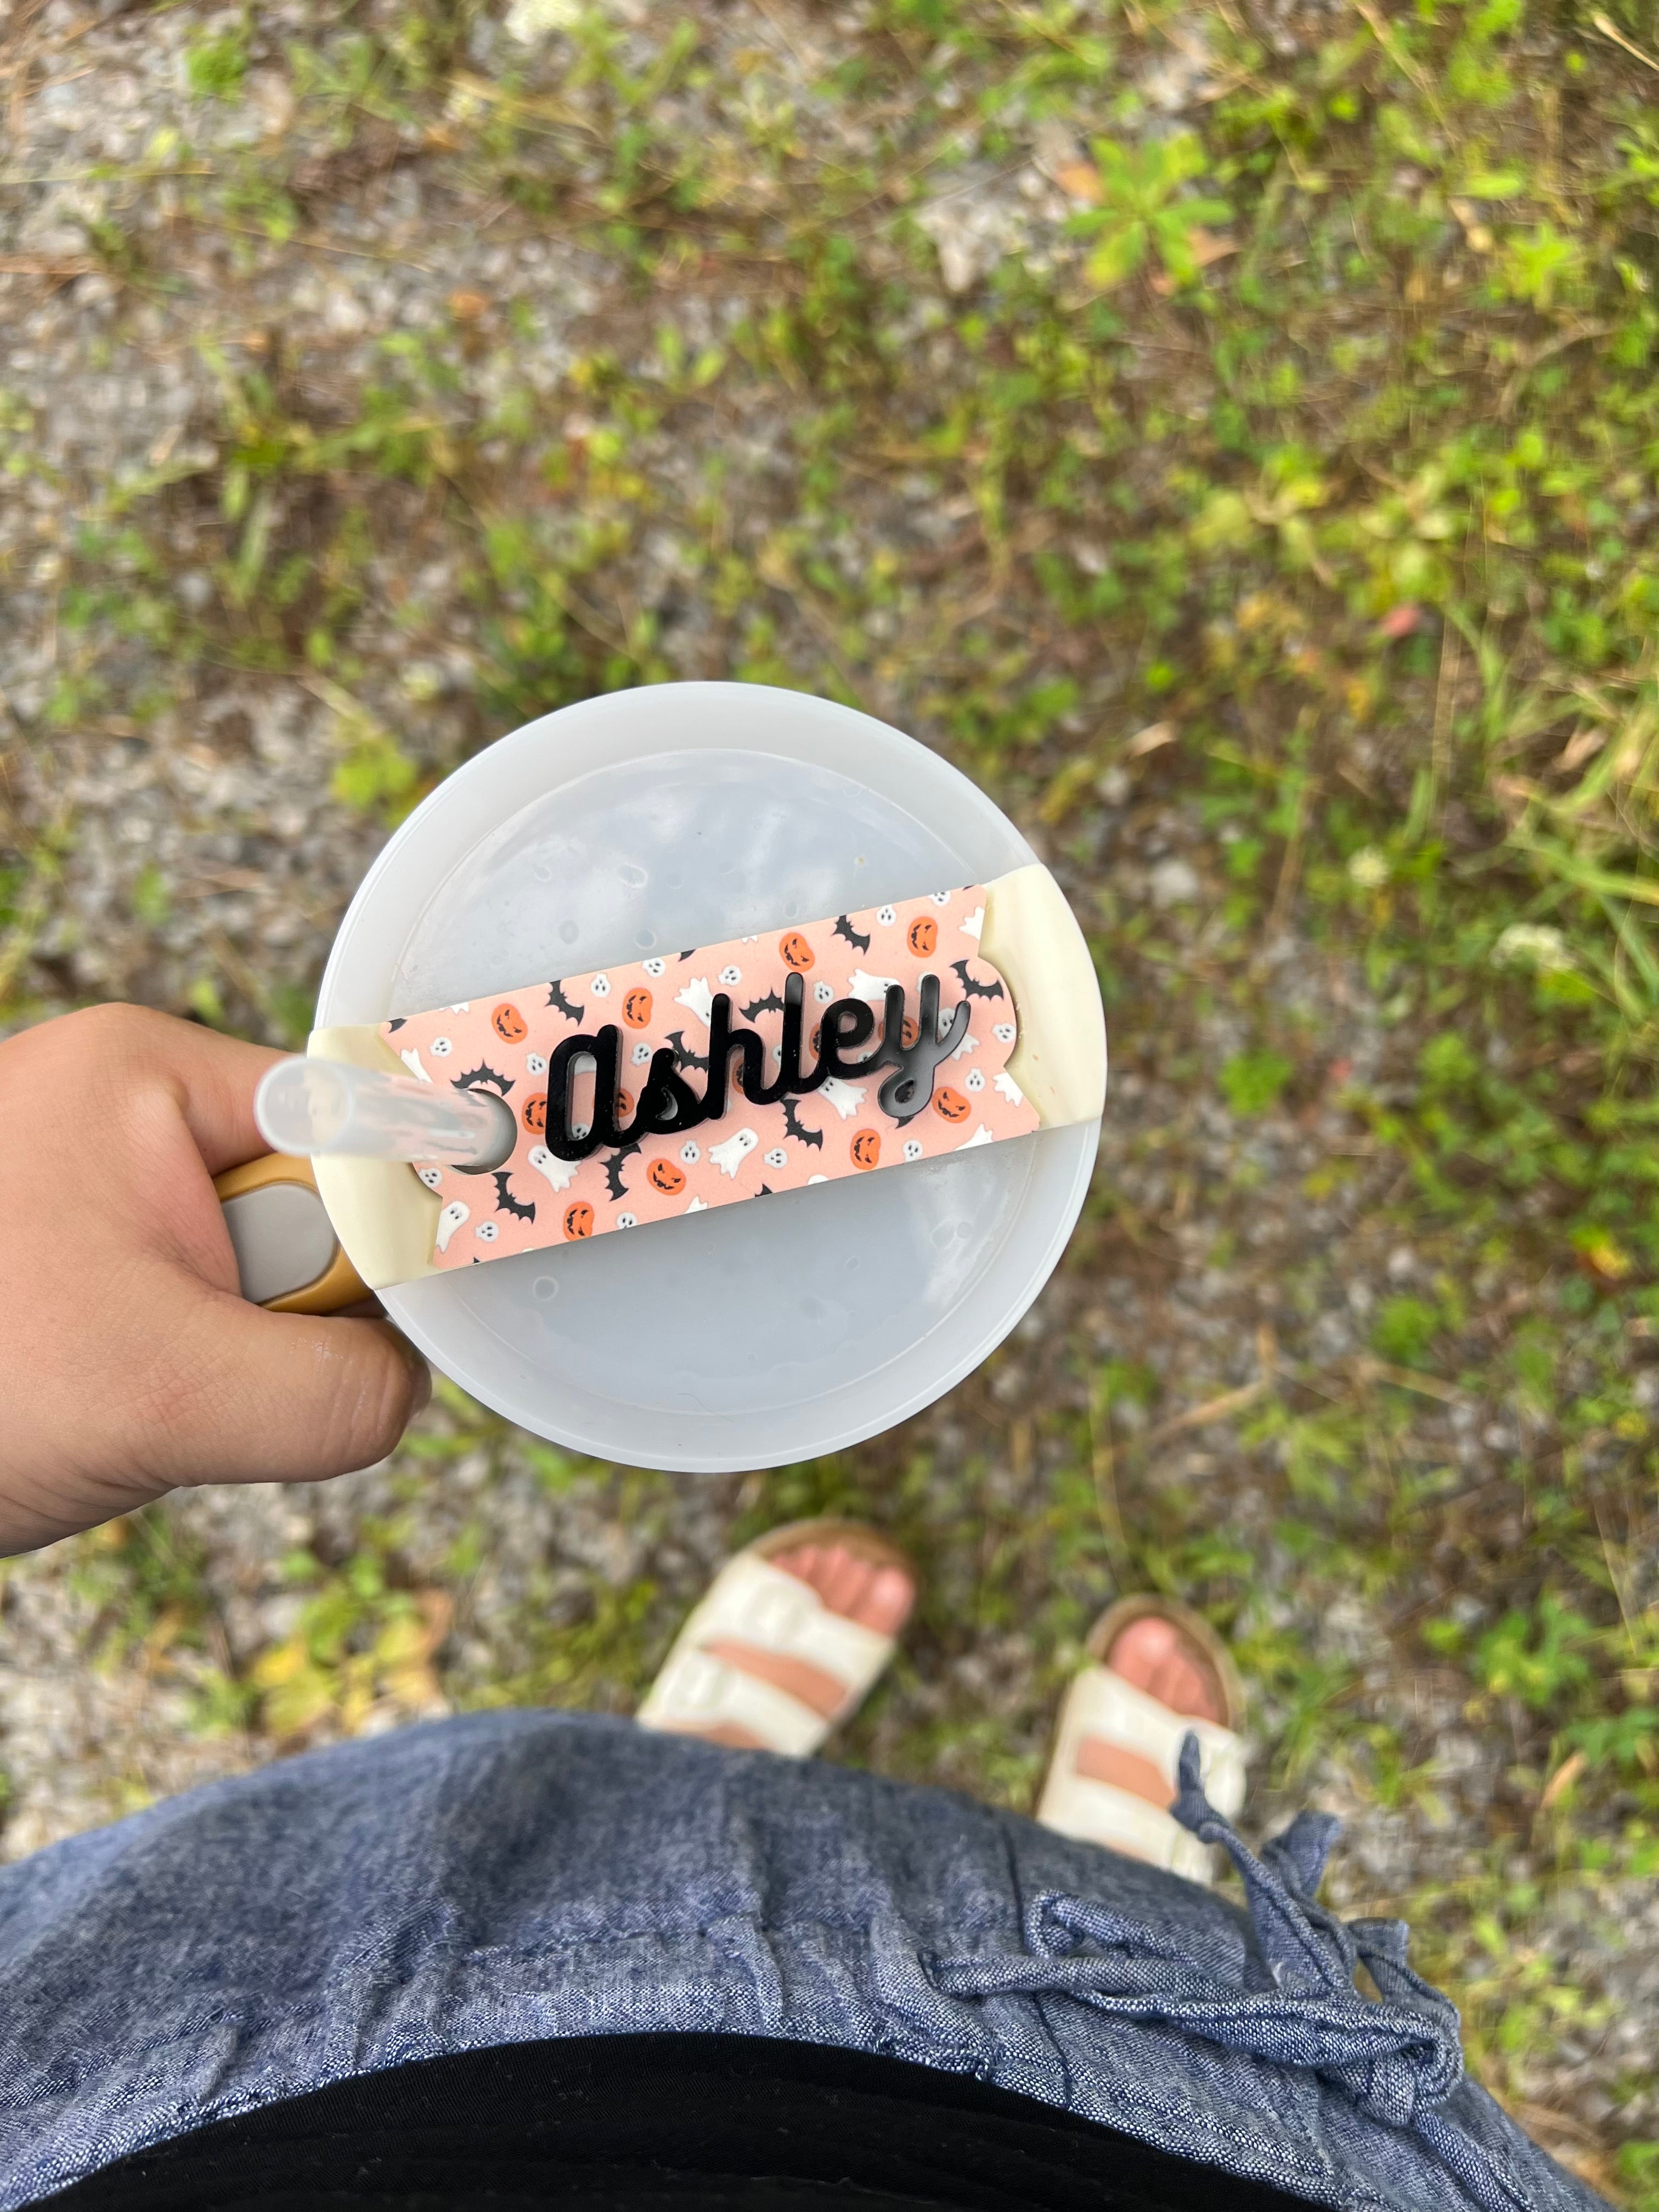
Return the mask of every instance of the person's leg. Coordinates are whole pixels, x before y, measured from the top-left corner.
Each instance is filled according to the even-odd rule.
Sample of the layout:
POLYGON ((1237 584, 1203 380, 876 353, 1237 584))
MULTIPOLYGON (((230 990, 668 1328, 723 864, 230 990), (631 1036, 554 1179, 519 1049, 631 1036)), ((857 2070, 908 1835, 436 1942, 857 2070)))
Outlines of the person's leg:
MULTIPOLYGON (((472 1716, 276 1764, 0 1869, 0 2212, 204 2124, 409 2062, 548 2038, 684 2033, 772 2037, 905 2059, 1017 2091, 1174 2154, 1333 2206, 1582 2212, 1594 2203, 1459 2075, 1455 2014, 1404 1972, 1403 1939, 1387 1926, 1345 1929, 1310 1899, 1327 1836, 1305 1827, 1248 1870, 1250 1916, 1188 1881, 961 1798, 807 1759, 780 1759, 589 1717, 527 1711, 472 1716), (1368 2003, 1352 1986, 1359 1954, 1388 1996, 1368 2003)), ((1203 1801, 1189 1785, 1176 1809, 1206 1828, 1203 1801)))

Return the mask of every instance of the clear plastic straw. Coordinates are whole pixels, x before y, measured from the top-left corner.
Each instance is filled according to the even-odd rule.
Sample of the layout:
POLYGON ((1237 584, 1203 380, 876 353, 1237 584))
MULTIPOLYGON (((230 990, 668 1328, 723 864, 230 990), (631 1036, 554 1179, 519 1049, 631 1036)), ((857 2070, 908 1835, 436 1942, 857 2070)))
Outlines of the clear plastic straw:
POLYGON ((322 1059, 296 1056, 283 1060, 267 1072, 255 1095, 255 1117, 261 1133, 276 1151, 295 1156, 338 1154, 390 1159, 434 1161, 480 1169, 496 1166, 511 1153, 516 1131, 510 1109, 492 1093, 428 1084, 322 1059))

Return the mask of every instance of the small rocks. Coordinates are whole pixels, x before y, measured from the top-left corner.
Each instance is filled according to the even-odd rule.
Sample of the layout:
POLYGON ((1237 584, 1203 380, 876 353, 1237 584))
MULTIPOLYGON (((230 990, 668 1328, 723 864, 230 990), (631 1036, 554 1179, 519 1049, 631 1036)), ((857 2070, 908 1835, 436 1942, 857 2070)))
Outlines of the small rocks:
POLYGON ((1158 861, 1147 872, 1147 889, 1154 906, 1164 908, 1195 902, 1200 893, 1200 878, 1189 862, 1176 855, 1158 861))

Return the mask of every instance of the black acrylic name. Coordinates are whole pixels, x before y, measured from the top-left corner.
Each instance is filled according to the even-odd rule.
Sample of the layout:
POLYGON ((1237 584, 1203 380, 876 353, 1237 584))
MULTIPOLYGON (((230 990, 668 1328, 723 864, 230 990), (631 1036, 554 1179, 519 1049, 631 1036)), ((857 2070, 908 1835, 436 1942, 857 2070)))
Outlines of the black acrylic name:
POLYGON ((622 1033, 615 1024, 563 1040, 549 1060, 546 1148, 561 1160, 579 1162, 599 1149, 637 1143, 647 1136, 678 1134, 726 1115, 732 1055, 741 1058, 737 1080, 745 1102, 758 1106, 812 1092, 830 1078, 852 1079, 891 1067, 877 1096, 883 1110, 902 1125, 925 1109, 932 1097, 936 1067, 959 1046, 969 1024, 967 1001, 957 1004, 943 1034, 939 1030, 939 981, 930 973, 921 979, 915 1039, 905 1042, 905 993, 897 984, 886 988, 880 1041, 861 1058, 852 1057, 868 1043, 877 1026, 872 1006, 854 998, 834 1001, 821 1016, 817 1063, 809 1073, 803 1069, 804 988, 799 975, 791 975, 785 984, 779 1073, 769 1085, 765 1080, 766 1045, 756 1030, 732 1025, 731 1000, 724 992, 711 1000, 706 1084, 701 1096, 686 1079, 670 1046, 655 1052, 633 1119, 623 1127, 617 1124, 622 1033), (573 1121, 573 1096, 579 1065, 591 1059, 595 1069, 595 1100, 592 1124, 579 1130, 573 1121))

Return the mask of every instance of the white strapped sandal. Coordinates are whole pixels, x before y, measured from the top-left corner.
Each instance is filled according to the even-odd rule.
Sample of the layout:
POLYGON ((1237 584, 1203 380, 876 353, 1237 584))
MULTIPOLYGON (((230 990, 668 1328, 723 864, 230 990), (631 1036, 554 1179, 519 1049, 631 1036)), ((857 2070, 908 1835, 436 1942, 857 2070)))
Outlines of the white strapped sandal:
POLYGON ((918 1586, 915 1571, 902 1553, 864 1523, 821 1518, 775 1528, 726 1562, 686 1621, 636 1716, 639 1724, 658 1731, 695 1734, 799 1759, 814 1754, 835 1727, 852 1715, 883 1673, 896 1648, 896 1635, 869 1627, 832 1609, 811 1583, 770 1563, 775 1558, 816 1547, 841 1549, 876 1569, 896 1569, 909 1584, 907 1616, 918 1586), (793 1674, 820 1692, 809 1698, 782 1685, 793 1674))
POLYGON ((1215 1810, 1231 1820, 1242 1810, 1247 1777, 1241 1735, 1245 1703, 1243 1685, 1225 1645, 1202 1618, 1174 1601, 1147 1595, 1123 1599, 1103 1613, 1086 1642, 1092 1662, 1072 1681, 1061 1706, 1050 1760, 1036 1816, 1040 1824, 1074 1838, 1098 1844, 1208 1886, 1214 1877, 1213 1852, 1176 1821, 1167 1808, 1176 1797, 1178 1754, 1188 1734, 1199 1739, 1202 1784, 1215 1810), (1110 1657, 1127 1628, 1147 1618, 1167 1622, 1188 1648, 1187 1656, 1208 1672, 1227 1724, 1176 1712, 1113 1670, 1110 1657))

